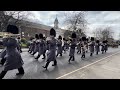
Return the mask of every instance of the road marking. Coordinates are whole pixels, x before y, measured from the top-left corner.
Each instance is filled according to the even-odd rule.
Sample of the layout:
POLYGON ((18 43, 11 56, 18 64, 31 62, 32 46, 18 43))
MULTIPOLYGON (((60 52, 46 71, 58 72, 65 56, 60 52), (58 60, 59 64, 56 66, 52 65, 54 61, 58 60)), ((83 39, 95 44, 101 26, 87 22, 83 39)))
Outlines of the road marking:
POLYGON ((113 54, 99 60, 87 65, 73 71, 63 75, 55 79, 59 79, 66 76, 78 71, 82 69, 90 66, 96 63, 108 58, 117 54, 120 53, 120 51, 118 52, 117 52, 113 54))

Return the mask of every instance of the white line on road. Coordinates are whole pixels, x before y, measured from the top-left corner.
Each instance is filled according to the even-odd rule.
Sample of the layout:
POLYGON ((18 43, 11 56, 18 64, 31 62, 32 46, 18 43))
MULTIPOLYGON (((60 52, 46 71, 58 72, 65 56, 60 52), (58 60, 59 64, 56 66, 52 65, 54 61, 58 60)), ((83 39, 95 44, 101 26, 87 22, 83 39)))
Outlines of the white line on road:
POLYGON ((113 54, 99 60, 87 65, 73 71, 63 75, 55 79, 60 79, 61 78, 69 75, 82 69, 90 66, 96 63, 108 58, 117 54, 120 53, 120 51, 118 52, 117 52, 113 54))

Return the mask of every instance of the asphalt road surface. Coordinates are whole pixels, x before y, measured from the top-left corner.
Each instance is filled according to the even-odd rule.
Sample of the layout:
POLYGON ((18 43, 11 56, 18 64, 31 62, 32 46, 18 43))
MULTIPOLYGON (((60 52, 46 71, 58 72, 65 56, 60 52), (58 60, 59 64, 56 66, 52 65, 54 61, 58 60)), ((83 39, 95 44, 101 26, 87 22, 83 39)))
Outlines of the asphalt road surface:
MULTIPOLYGON (((99 55, 95 55, 94 53, 93 57, 90 57, 88 52, 86 55, 86 57, 83 61, 81 58, 81 55, 76 53, 75 56, 75 61, 71 62, 71 64, 68 63, 69 55, 69 54, 67 51, 64 55, 64 52, 62 57, 57 56, 58 66, 54 67, 52 65, 53 62, 51 62, 49 66, 47 71, 43 68, 41 67, 45 64, 45 60, 41 60, 42 56, 41 57, 38 61, 34 59, 34 57, 27 52, 27 49, 23 49, 23 53, 21 54, 24 61, 24 65, 23 66, 25 70, 25 74, 22 76, 18 76, 14 75, 19 71, 16 70, 18 69, 9 71, 8 72, 4 78, 5 79, 88 79, 86 78, 91 79, 108 78, 119 78, 120 75, 118 75, 119 73, 119 69, 115 67, 120 67, 120 63, 119 59, 120 55, 120 47, 118 48, 109 48, 108 52, 105 54, 103 54, 99 53, 99 55), (109 64, 112 66, 108 66, 104 64, 109 64), (113 65, 114 67, 114 68, 112 67, 113 65), (116 75, 115 73, 116 71, 116 75), (117 62, 114 62, 115 61, 117 62)), ((2 67, 0 67, 0 72, 2 71, 2 67)))

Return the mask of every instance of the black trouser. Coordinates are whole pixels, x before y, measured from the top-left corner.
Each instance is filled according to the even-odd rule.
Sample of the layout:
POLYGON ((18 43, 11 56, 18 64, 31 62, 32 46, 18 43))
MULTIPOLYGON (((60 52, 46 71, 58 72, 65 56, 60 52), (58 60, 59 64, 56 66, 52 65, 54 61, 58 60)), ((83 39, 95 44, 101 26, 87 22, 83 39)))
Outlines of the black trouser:
POLYGON ((6 60, 5 58, 2 58, 1 63, 3 66, 6 60))
POLYGON ((94 54, 91 52, 90 55, 91 56, 94 54))
POLYGON ((77 54, 82 52, 78 50, 77 53, 77 54))
POLYGON ((98 55, 98 51, 97 50, 96 55, 98 55))
POLYGON ((71 58, 73 62, 75 59, 75 57, 74 56, 70 56, 69 61, 71 61, 71 58))
POLYGON ((42 60, 43 59, 47 58, 46 57, 45 53, 44 52, 42 60))
MULTIPOLYGON (((45 66, 46 69, 51 61, 47 61, 47 62, 45 66)), ((54 62, 53 66, 54 64, 54 66, 57 65, 57 61, 55 59, 54 62)))
POLYGON ((85 58, 85 54, 82 54, 81 58, 85 58))
MULTIPOLYGON (((8 71, 2 71, 0 74, 0 79, 4 78, 4 77, 8 71)), ((24 74, 24 70, 23 67, 19 67, 21 68, 18 68, 18 71, 20 74, 24 74)))

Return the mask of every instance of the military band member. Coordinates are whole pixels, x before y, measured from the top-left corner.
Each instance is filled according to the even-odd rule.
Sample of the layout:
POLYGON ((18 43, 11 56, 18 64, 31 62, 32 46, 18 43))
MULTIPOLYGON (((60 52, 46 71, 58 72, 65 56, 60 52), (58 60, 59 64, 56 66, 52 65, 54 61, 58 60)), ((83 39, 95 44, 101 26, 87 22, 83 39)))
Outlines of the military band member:
POLYGON ((46 37, 43 37, 44 45, 43 58, 41 59, 46 59, 46 55, 44 54, 46 54, 47 46, 46 37))
POLYGON ((59 36, 57 42, 57 53, 56 57, 60 54, 61 57, 62 55, 62 38, 63 37, 59 36))
POLYGON ((80 53, 81 53, 81 49, 82 41, 80 38, 78 42, 77 49, 78 49, 77 54, 80 53))
POLYGON ((85 42, 86 50, 86 54, 88 52, 88 48, 89 48, 88 44, 89 40, 90 39, 86 38, 86 44, 85 42))
POLYGON ((32 50, 33 42, 31 41, 35 38, 30 38, 29 45, 29 50, 28 51, 29 53, 33 51, 32 50))
POLYGON ((56 31, 52 28, 50 31, 50 39, 48 41, 49 48, 48 52, 47 57, 46 65, 42 67, 45 68, 47 71, 47 68, 50 62, 53 61, 55 63, 51 66, 56 66, 57 65, 56 56, 56 41, 55 36, 56 38, 56 31))
POLYGON ((104 49, 105 53, 106 53, 108 49, 108 45, 107 42, 109 41, 105 40, 105 48, 104 49))
POLYGON ((65 53, 66 52, 67 46, 67 42, 65 38, 63 38, 63 44, 62 49, 65 53))
POLYGON ((96 54, 97 56, 99 51, 100 53, 100 45, 99 40, 96 40, 95 46, 96 54))
MULTIPOLYGON (((18 43, 15 36, 14 35, 12 36, 12 35, 3 39, 3 45, 5 46, 6 50, 6 54, 4 58, 6 59, 5 62, 4 66, 2 67, 4 67, 1 73, 0 74, 0 79, 4 78, 4 77, 9 70, 18 69, 19 73, 15 74, 18 75, 23 75, 24 74, 24 70, 22 66, 23 65, 23 61, 19 51, 18 52, 17 46, 18 48, 18 43)), ((15 26, 13 25, 8 25, 7 27, 7 31, 8 31, 14 34, 12 31, 17 30, 19 29, 15 26)))
POLYGON ((19 36, 17 39, 17 40, 19 47, 18 45, 18 50, 19 50, 21 54, 22 52, 21 46, 22 47, 21 41, 19 36))
POLYGON ((33 49, 34 47, 33 54, 31 55, 37 54, 35 53, 39 52, 39 35, 37 34, 35 34, 35 41, 33 41, 34 45, 33 49))
POLYGON ((101 50, 103 55, 105 48, 105 41, 103 41, 101 45, 101 50))
POLYGON ((44 45, 43 34, 40 33, 39 36, 38 47, 37 46, 38 51, 38 55, 35 59, 41 58, 39 57, 44 54, 44 45))
POLYGON ((86 48, 86 37, 82 37, 81 48, 81 58, 85 58, 86 48))
POLYGON ((95 43, 94 42, 94 37, 91 37, 91 40, 89 44, 90 56, 93 56, 95 43))
POLYGON ((71 39, 72 37, 70 44, 70 50, 69 55, 70 57, 68 61, 70 64, 70 61, 75 61, 75 56, 74 58, 76 44, 76 33, 72 33, 71 39))
POLYGON ((31 48, 30 54, 33 55, 34 55, 35 43, 35 39, 36 38, 32 39, 32 42, 31 45, 32 43, 31 48))

